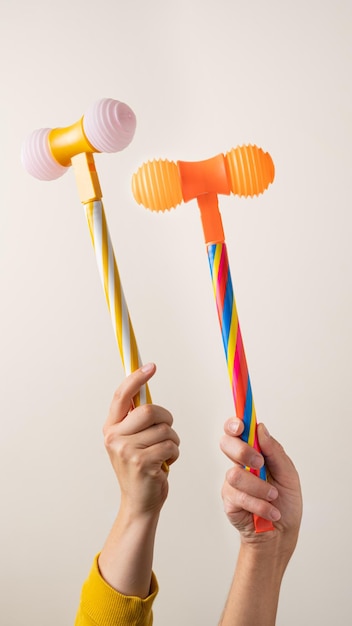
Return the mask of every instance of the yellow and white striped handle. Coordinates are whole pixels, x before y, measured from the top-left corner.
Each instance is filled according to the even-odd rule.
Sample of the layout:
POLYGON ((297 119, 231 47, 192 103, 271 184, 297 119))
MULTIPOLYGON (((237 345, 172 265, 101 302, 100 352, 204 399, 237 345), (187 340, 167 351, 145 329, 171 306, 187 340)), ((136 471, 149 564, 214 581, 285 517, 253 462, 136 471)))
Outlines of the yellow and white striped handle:
MULTIPOLYGON (((98 200, 85 204, 86 214, 99 272, 104 289, 106 300, 126 376, 130 374, 142 365, 132 325, 116 262, 102 201, 98 200)), ((134 401, 135 406, 151 402, 148 386, 143 386, 134 401)))
MULTIPOLYGON (((72 158, 72 163, 76 178, 80 199, 85 208, 87 220, 94 249, 99 272, 103 286, 108 307, 124 370, 127 375, 139 368, 142 364, 120 278, 103 206, 100 186, 94 163, 93 155, 82 153, 72 158)), ((133 400, 134 406, 152 402, 148 386, 144 385, 133 400)))

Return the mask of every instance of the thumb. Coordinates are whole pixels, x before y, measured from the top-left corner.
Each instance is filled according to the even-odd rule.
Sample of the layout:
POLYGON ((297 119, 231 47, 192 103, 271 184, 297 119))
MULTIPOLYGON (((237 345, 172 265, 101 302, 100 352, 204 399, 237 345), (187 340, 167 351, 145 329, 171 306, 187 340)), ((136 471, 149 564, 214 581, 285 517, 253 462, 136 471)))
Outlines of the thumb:
POLYGON ((258 424, 257 432, 259 445, 265 460, 266 465, 272 477, 279 482, 290 474, 292 473, 293 463, 286 453, 282 445, 273 437, 269 433, 263 423, 258 424))
POLYGON ((109 414, 105 424, 105 429, 123 420, 130 411, 133 406, 133 399, 143 385, 146 384, 156 371, 156 367, 154 363, 149 363, 144 365, 125 378, 125 379, 118 388, 115 393, 111 404, 109 414))

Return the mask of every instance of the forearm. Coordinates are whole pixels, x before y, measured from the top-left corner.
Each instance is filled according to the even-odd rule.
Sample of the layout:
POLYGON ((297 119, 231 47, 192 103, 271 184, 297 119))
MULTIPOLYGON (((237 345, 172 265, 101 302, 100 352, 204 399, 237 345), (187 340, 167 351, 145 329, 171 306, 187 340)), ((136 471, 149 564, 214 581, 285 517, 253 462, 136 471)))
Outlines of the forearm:
POLYGON ((136 517, 122 507, 111 530, 99 557, 99 568, 102 576, 109 585, 124 595, 145 598, 149 595, 152 571, 152 566, 155 536, 159 515, 154 513, 141 515, 136 517))
POLYGON ((247 544, 242 544, 240 550, 234 577, 223 614, 218 626, 252 626, 257 623, 263 626, 274 626, 276 618, 281 582, 289 559, 287 555, 278 549, 273 550, 273 546, 268 543, 267 545, 247 544))

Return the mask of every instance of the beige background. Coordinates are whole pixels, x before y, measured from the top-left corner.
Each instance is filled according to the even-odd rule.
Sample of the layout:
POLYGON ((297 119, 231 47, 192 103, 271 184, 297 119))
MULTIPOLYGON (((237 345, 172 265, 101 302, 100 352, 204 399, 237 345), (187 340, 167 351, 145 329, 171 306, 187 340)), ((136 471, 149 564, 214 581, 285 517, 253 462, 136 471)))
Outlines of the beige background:
POLYGON ((305 506, 300 542, 285 578, 277 623, 281 626, 346 624, 350 618, 351 560, 351 293, 351 62, 352 6, 350 1, 206 0, 148 1, 0 0, 1 125, 1 217, 0 240, 1 317, 0 332, 0 486, 1 508, 0 622, 5 626, 61 626, 73 623, 82 582, 112 523, 118 504, 118 490, 104 450, 101 430, 113 392, 123 375, 73 174, 47 184, 31 178, 21 167, 19 156, 22 139, 34 128, 68 125, 78 119, 95 99, 110 97, 126 101, 135 111, 139 125, 132 145, 122 154, 96 156, 109 224, 125 292, 143 359, 156 361, 159 370, 151 385, 153 400, 171 409, 182 441, 182 456, 170 475, 171 491, 160 525, 154 565, 162 590, 155 606, 155 625, 216 625, 229 586, 239 542, 222 511, 220 488, 228 463, 217 447, 224 420, 234 413, 196 202, 190 203, 161 217, 135 205, 130 190, 131 175, 144 160, 157 157, 198 161, 244 143, 257 143, 272 154, 276 167, 276 183, 258 200, 221 199, 221 206, 234 284, 258 416, 283 443, 301 472, 305 506))

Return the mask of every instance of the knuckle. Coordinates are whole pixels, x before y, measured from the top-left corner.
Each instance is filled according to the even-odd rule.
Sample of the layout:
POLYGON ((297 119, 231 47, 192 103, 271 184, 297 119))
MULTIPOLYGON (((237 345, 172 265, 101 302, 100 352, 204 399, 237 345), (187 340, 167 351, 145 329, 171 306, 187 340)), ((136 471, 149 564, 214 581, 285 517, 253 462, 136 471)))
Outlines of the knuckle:
POLYGON ((161 423, 156 426, 158 433, 161 440, 164 439, 168 439, 170 436, 171 435, 170 428, 167 423, 161 423))
POLYGON ((148 424, 152 424, 154 421, 154 406, 151 404, 144 404, 139 407, 140 415, 142 420, 148 424))
POLYGON ((131 450, 130 446, 126 445, 123 450, 120 454, 122 454, 122 460, 128 458, 129 463, 133 466, 134 470, 138 473, 142 471, 145 465, 144 458, 140 451, 135 449, 131 450))
POLYGON ((126 460, 131 458, 132 454, 132 447, 130 442, 128 438, 119 436, 116 433, 113 429, 109 429, 106 433, 104 440, 105 447, 110 456, 116 458, 118 457, 122 460, 126 460))
POLYGON ((128 439, 118 439, 114 449, 115 455, 119 459, 122 464, 127 464, 132 467, 134 467, 137 471, 141 469, 142 463, 142 459, 141 450, 137 449, 133 446, 131 444, 128 439))
POLYGON ((167 409, 163 409, 164 417, 164 421, 171 427, 173 424, 174 420, 173 416, 167 409))
POLYGON ((238 466, 233 466, 227 473, 227 480, 232 487, 237 488, 241 486, 242 482, 243 475, 244 469, 238 466))
POLYGON ((164 422, 168 424, 170 427, 173 423, 173 417, 171 413, 164 407, 159 405, 154 405, 154 407, 158 415, 158 418, 160 422, 164 422))
POLYGON ((163 458, 169 461, 173 462, 177 460, 180 454, 179 448, 178 447, 175 443, 169 440, 164 443, 163 452, 163 458))
POLYGON ((106 429, 104 426, 103 430, 104 438, 104 444, 107 450, 109 450, 113 447, 114 447, 116 440, 116 436, 113 430, 109 429, 106 429))
POLYGON ((172 440, 168 439, 163 442, 164 449, 166 452, 167 453, 173 456, 175 455, 175 453, 179 454, 179 450, 178 447, 172 440))
POLYGON ((180 452, 179 447, 175 445, 173 449, 173 452, 172 457, 175 461, 179 458, 180 454, 180 452))
POLYGON ((113 401, 119 403, 123 397, 123 391, 121 387, 118 387, 115 391, 113 395, 113 401))
POLYGON ((247 493, 242 491, 239 491, 238 494, 238 500, 240 505, 243 509, 248 510, 249 502, 249 497, 247 493))

